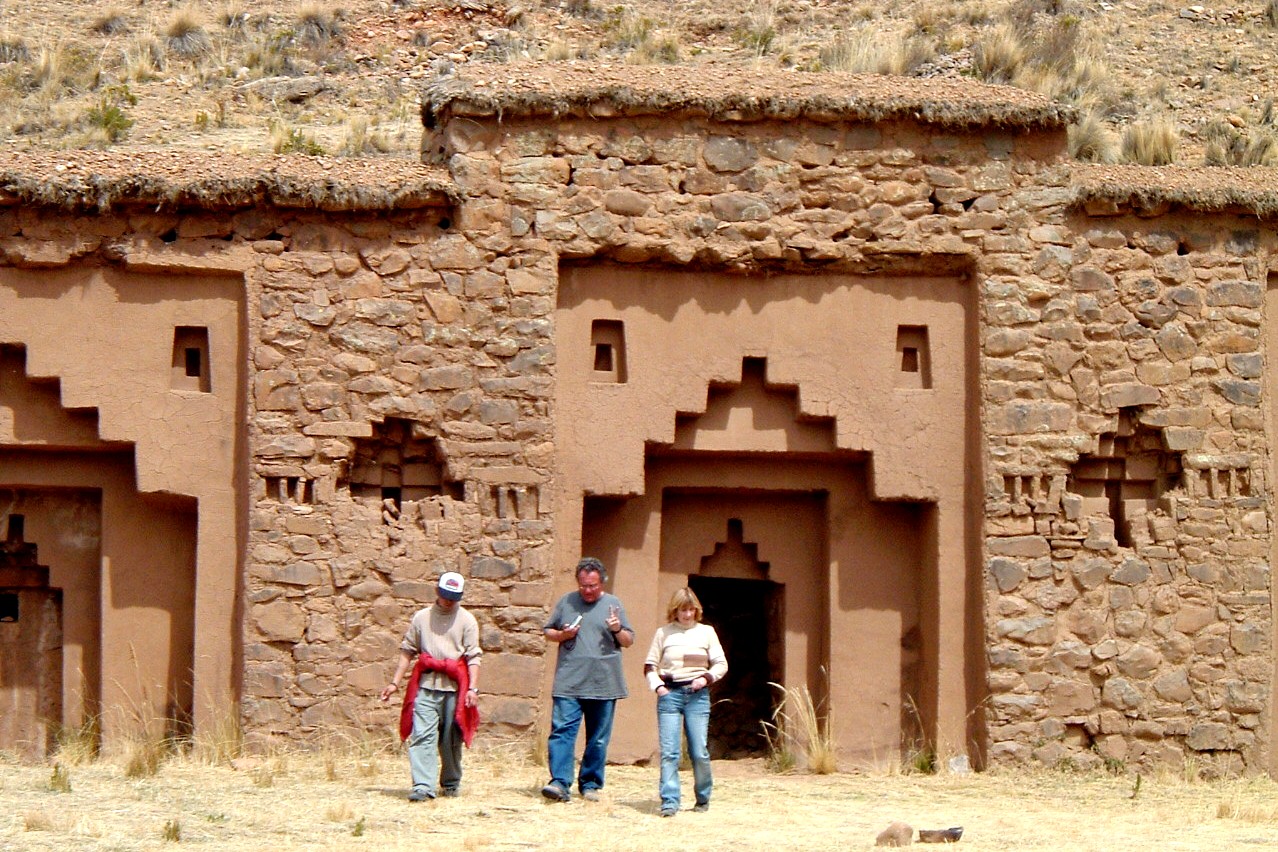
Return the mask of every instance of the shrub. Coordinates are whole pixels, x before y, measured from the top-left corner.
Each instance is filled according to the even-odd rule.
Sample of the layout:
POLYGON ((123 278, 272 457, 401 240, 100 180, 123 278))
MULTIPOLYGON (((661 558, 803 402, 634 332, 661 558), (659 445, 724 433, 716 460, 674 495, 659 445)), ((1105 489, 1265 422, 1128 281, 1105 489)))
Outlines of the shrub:
POLYGON ((277 121, 271 124, 270 139, 272 151, 277 154, 296 153, 315 156, 325 154, 323 147, 310 135, 297 128, 290 127, 282 122, 277 121))

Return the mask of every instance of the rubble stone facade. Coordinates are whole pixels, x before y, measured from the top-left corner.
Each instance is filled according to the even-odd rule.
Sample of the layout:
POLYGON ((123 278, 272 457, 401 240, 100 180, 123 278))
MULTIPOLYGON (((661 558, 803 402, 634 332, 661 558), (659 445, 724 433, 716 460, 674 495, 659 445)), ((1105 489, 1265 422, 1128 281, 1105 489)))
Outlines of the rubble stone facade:
MULTIPOLYGON (((47 346, 23 317, 38 309, 39 283, 110 271, 166 277, 165 302, 182 301, 189 281, 233 282, 238 331, 230 343, 170 309, 147 308, 134 333, 155 345, 187 393, 228 394, 239 425, 207 435, 234 464, 224 503, 202 497, 195 474, 137 488, 199 498, 199 533, 223 537, 220 551, 195 553, 190 603, 163 652, 171 657, 135 694, 174 696, 199 727, 236 705, 251 736, 305 739, 334 727, 389 728, 396 711, 376 703, 410 612, 431 602, 440 571, 461 571, 484 647, 481 711, 493 731, 531 733, 548 705, 547 650, 540 627, 583 551, 605 554, 645 646, 674 587, 715 578, 784 588, 760 603, 785 629, 745 625, 769 640, 770 675, 828 701, 849 762, 890 761, 920 747, 985 763, 1157 766, 1192 759, 1222 772, 1271 770, 1274 379, 1263 354, 1277 344, 1269 274, 1276 229, 1252 210, 1151 201, 1148 187, 1082 190, 1098 173, 1065 162, 1063 126, 1039 104, 957 120, 919 106, 872 117, 856 104, 795 112, 636 109, 605 91, 586 109, 489 102, 462 92, 428 106, 422 156, 448 179, 413 205, 301 204, 191 197, 156 207, 127 193, 93 210, 16 193, 0 216, 0 348, 47 346), (204 344, 214 368, 206 390, 178 356, 204 344), (811 543, 803 567, 785 560, 811 543)), ((0 462, 110 440, 135 447, 135 470, 151 466, 145 423, 50 444, 20 425, 32 393, 0 382, 0 462)), ((655 744, 636 653, 618 724, 617 758, 646 758, 655 744)), ((103 658, 124 654, 130 632, 104 584, 102 621, 66 635, 100 632, 103 658)), ((139 395, 102 377, 64 410, 138 403, 139 395)), ((0 463, 0 490, 57 489, 0 463)), ((731 585, 707 586, 721 612, 733 609, 731 585)), ((63 718, 94 711, 62 698, 63 718)), ((161 595, 137 606, 177 612, 161 595)), ((505 70, 468 91, 498 89, 505 70)), ((163 568, 133 566, 154 582, 163 568)))

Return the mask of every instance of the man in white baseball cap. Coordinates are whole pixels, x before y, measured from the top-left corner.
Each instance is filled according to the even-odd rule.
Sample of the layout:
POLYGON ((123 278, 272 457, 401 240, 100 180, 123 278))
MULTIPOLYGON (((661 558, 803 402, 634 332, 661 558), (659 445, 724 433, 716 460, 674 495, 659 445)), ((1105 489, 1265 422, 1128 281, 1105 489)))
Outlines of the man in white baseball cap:
POLYGON ((465 579, 457 572, 445 572, 438 578, 436 603, 414 613, 400 647, 399 661, 392 682, 383 689, 380 700, 388 703, 408 674, 408 684, 401 710, 400 728, 401 738, 407 740, 412 786, 408 801, 434 800, 438 786, 444 796, 456 796, 460 793, 462 744, 470 745, 479 722, 477 702, 480 649, 478 625, 474 616, 458 604, 465 590, 465 579))

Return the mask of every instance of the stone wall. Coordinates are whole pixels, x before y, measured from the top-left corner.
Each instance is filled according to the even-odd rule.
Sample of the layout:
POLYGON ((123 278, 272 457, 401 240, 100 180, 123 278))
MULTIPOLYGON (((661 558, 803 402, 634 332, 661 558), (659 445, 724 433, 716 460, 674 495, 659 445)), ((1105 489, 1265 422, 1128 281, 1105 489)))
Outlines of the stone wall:
POLYGON ((331 727, 385 725, 397 710, 379 708, 374 698, 388 680, 411 611, 434 602, 434 577, 448 569, 469 577, 466 605, 479 619, 484 650, 483 711, 488 723, 523 729, 533 723, 542 667, 541 625, 549 595, 551 511, 537 490, 553 469, 547 408, 551 390, 551 300, 513 260, 459 234, 444 211, 370 220, 339 217, 284 220, 263 227, 278 234, 247 278, 252 304, 252 505, 246 586, 244 716, 247 727, 259 733, 298 735, 331 727))
POLYGON ((991 759, 1049 763, 1177 764, 1189 756, 1223 770, 1264 769, 1268 746, 1268 707, 1272 665, 1270 642, 1270 504, 1261 384, 1266 262, 1275 235, 1251 217, 1172 215, 1142 218, 1075 214, 1029 232, 1036 245, 1019 266, 983 280, 985 401, 988 453, 986 527, 991 759))

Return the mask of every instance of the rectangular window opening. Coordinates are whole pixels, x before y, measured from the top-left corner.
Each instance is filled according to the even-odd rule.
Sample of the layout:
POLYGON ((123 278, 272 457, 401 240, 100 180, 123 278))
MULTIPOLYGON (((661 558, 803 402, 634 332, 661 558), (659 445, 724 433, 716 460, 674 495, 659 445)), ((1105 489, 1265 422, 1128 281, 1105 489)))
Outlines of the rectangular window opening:
POLYGON ((927 326, 915 325, 900 325, 897 330, 896 349, 898 358, 895 379, 895 386, 900 389, 930 389, 932 385, 928 331, 927 326))
POLYGON ((170 387, 174 390, 211 393, 211 374, 209 335, 207 327, 177 326, 174 330, 170 387))
POLYGON ((593 375, 590 380, 597 382, 625 383, 627 381, 624 324, 618 320, 597 319, 592 321, 591 329, 592 363, 593 375))
POLYGON ((19 597, 17 593, 0 592, 0 623, 15 623, 19 621, 19 597))

